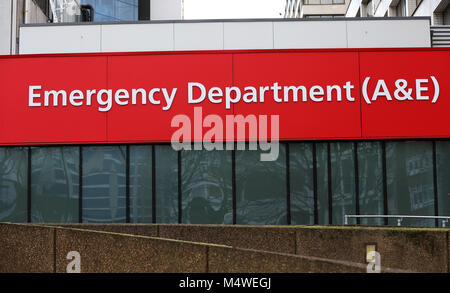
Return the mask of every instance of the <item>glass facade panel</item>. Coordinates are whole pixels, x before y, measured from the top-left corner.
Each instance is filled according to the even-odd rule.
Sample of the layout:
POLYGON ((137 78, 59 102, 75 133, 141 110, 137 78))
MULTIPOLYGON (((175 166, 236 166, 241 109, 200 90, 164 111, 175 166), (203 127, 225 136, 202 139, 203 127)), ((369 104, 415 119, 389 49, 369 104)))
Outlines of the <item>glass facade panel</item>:
MULTIPOLYGON (((363 142, 357 144, 358 160, 359 193, 359 207, 361 215, 383 215, 384 213, 383 178, 382 161, 382 147, 380 142, 363 142)), ((383 218, 375 219, 360 218, 360 224, 369 225, 382 225, 384 222, 383 218)))
POLYGON ((16 148, 4 147, 0 149, 0 222, 27 222, 27 177, 28 155, 27 148, 18 147, 16 148))
MULTIPOLYGON (((276 161, 264 162, 260 160, 261 151, 236 151, 233 171, 232 151, 174 151, 170 145, 129 145, 129 158, 127 158, 127 145, 117 146, 86 146, 81 148, 72 146, 56 147, 0 147, 0 221, 26 222, 31 214, 31 222, 78 222, 80 195, 82 202, 81 210, 83 222, 126 222, 126 199, 127 181, 130 195, 130 223, 176 223, 180 222, 192 224, 233 224, 233 173, 235 174, 236 214, 236 223, 254 225, 283 225, 288 223, 287 196, 286 144, 281 142, 279 156, 276 161), (82 192, 78 189, 81 175, 82 192), (127 163, 130 176, 127 180, 127 163), (32 155, 28 161, 29 150, 32 155)), ((387 160, 383 161, 383 141, 345 142, 289 143, 290 224, 314 224, 314 169, 316 168, 317 208, 318 224, 331 224, 340 225, 344 223, 344 214, 357 214, 356 192, 358 187, 360 215, 385 215, 384 186, 387 191, 387 212, 391 215, 435 216, 435 210, 442 216, 450 216, 450 140, 436 141, 436 166, 433 165, 433 141, 389 141, 385 143, 387 160), (383 177, 384 163, 386 167, 386 182, 383 177)), ((436 221, 432 219, 404 219, 401 226, 434 226, 436 221)), ((383 225, 385 220, 361 218, 360 225, 383 225)), ((389 219, 388 224, 397 226, 397 219, 389 219)), ((357 223, 355 219, 350 219, 349 224, 357 223)))
POLYGON ((328 143, 316 143, 316 153, 317 175, 317 194, 318 200, 317 204, 318 210, 318 224, 329 224, 329 207, 328 184, 328 154, 327 147, 328 143))
POLYGON ((281 225, 287 223, 286 202, 286 174, 285 145, 280 143, 279 155, 277 160, 273 161, 260 161, 260 157, 261 151, 252 151, 248 150, 240 151, 236 151, 236 199, 237 203, 236 220, 237 224, 262 225, 281 225))
POLYGON ((31 212, 32 222, 60 223, 71 222, 78 222, 79 204, 79 147, 46 147, 44 148, 32 148, 31 153, 31 212))
POLYGON ((138 21, 138 0, 80 0, 80 5, 85 5, 90 4, 94 9, 94 22, 100 22, 131 21, 138 21))
POLYGON ((312 144, 308 143, 289 143, 290 186, 291 210, 291 223, 295 225, 303 224, 304 225, 314 224, 314 192, 313 171, 313 167, 312 144))
POLYGON ((129 188, 130 192, 130 222, 135 223, 152 223, 152 193, 153 189, 152 182, 152 146, 148 145, 143 145, 141 146, 130 146, 130 176, 129 180, 130 184, 129 188))
POLYGON ((155 161, 156 193, 156 223, 178 223, 178 152, 173 150, 170 145, 155 145, 155 161))
POLYGON ((95 146, 91 147, 82 147, 82 153, 83 163, 82 170, 82 204, 83 222, 126 222, 126 212, 125 185, 126 181, 125 174, 125 160, 126 150, 125 146, 95 146))
POLYGON ((192 151, 182 151, 182 209, 183 223, 198 224, 233 224, 232 199, 232 172, 231 151, 192 151))
MULTIPOLYGON (((390 142, 386 143, 387 190, 388 202, 388 212, 392 215, 409 215, 434 216, 433 164, 432 153, 432 142, 426 141, 408 141, 406 142, 390 142)), ((434 220, 420 219, 404 219, 401 226, 434 226, 434 220)), ((389 225, 397 225, 397 220, 390 218, 389 225)))
MULTIPOLYGON (((437 164, 436 168, 437 172, 437 181, 438 203, 438 215, 443 216, 450 216, 450 141, 437 141, 436 144, 436 158, 437 164)), ((438 225, 441 225, 440 221, 438 225)))
MULTIPOLYGON (((333 218, 332 223, 335 224, 340 225, 344 224, 344 215, 355 215, 356 213, 355 171, 354 158, 354 143, 342 143, 330 143, 331 168, 332 178, 332 208, 333 218)), ((355 219, 349 219, 349 224, 356 223, 355 219)))

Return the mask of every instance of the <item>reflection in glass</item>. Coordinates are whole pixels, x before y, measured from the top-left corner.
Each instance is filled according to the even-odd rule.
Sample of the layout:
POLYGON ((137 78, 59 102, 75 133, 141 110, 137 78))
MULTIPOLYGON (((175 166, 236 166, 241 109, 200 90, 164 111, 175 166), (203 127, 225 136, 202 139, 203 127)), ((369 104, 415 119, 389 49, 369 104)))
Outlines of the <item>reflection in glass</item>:
MULTIPOLYGON (((382 148, 380 142, 363 142, 358 144, 358 157, 359 197, 360 215, 384 215, 383 181, 382 160, 382 148)), ((359 223, 366 225, 381 225, 384 223, 383 219, 373 219, 361 218, 359 223)))
POLYGON ((173 150, 170 145, 155 145, 155 160, 156 192, 156 223, 178 223, 178 152, 173 150))
POLYGON ((298 224, 306 224, 304 225, 314 224, 314 193, 313 170, 312 143, 289 143, 290 184, 291 208, 291 223, 295 225, 298 224))
POLYGON ((182 151, 182 209, 183 223, 198 224, 232 224, 233 220, 232 207, 232 188, 231 151, 192 151, 182 151))
POLYGON ((279 155, 277 160, 273 161, 260 161, 261 150, 253 151, 248 150, 242 151, 236 151, 236 176, 237 224, 261 225, 282 224, 287 224, 286 187, 286 173, 285 150, 284 144, 280 144, 279 155))
MULTIPOLYGON (((332 203, 333 219, 332 223, 340 225, 344 224, 344 215, 355 215, 356 213, 355 169, 354 162, 354 147, 353 143, 344 142, 346 143, 337 142, 335 143, 330 143, 331 166, 332 174, 332 203)), ((349 224, 356 223, 355 219, 349 219, 349 224)))
POLYGON ((28 157, 27 148, 21 147, 9 148, 11 147, 0 148, 0 222, 27 222, 27 161, 28 157))
POLYGON ((82 190, 83 188, 82 204, 83 222, 126 222, 125 175, 125 146, 93 146, 91 147, 83 147, 82 190))
POLYGON ((437 172, 437 180, 438 202, 438 214, 441 216, 450 216, 450 141, 436 141, 436 150, 437 172))
POLYGON ((79 147, 47 147, 45 148, 32 148, 31 163, 31 208, 32 222, 62 223, 69 222, 78 222, 79 173, 79 147))
POLYGON ((132 21, 138 21, 138 0, 80 0, 80 5, 85 5, 90 4, 94 9, 94 22, 103 22, 132 21))
POLYGON ((152 146, 148 145, 141 145, 139 146, 130 146, 130 188, 129 186, 130 194, 130 222, 135 223, 152 223, 152 150, 152 146))
MULTIPOLYGON (((434 216, 433 164, 432 153, 432 142, 426 141, 408 141, 404 142, 386 142, 387 191, 388 201, 388 212, 392 215, 409 215, 434 216)), ((434 226, 434 220, 422 219, 404 219, 401 225, 420 226, 434 226)), ((397 221, 394 218, 389 220, 390 225, 396 225, 397 221)))
POLYGON ((318 200, 317 204, 318 210, 318 224, 329 224, 329 211, 328 188, 328 162, 327 143, 316 143, 316 154, 317 176, 317 194, 318 200))

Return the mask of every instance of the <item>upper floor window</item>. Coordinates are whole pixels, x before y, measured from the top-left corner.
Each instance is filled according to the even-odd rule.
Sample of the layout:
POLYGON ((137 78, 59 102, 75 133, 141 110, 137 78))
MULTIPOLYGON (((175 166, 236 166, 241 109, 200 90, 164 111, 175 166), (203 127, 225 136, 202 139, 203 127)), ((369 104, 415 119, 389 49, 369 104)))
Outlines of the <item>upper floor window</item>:
POLYGON ((341 4, 345 4, 345 0, 304 0, 304 5, 328 5, 341 4))

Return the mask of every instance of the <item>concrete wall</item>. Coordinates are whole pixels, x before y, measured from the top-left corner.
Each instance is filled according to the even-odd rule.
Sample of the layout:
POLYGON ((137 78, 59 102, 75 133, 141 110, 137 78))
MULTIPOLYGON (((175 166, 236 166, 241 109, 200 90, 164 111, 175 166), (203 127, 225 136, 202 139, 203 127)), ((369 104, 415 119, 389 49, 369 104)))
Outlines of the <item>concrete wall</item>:
POLYGON ((317 48, 351 48, 374 47, 430 47, 429 19, 381 20, 352 20, 322 21, 307 21, 303 20, 289 21, 266 21, 184 22, 167 22, 124 24, 51 25, 41 26, 23 26, 20 30, 20 54, 44 53, 111 52, 146 51, 205 50, 260 49, 317 48))
POLYGON ((81 273, 138 273, 147 272, 170 273, 205 273, 210 272, 227 273, 231 272, 244 273, 267 273, 278 272, 282 273, 331 272, 347 273, 352 272, 366 272, 366 266, 361 264, 306 256, 292 255, 238 248, 224 245, 216 245, 158 238, 88 230, 20 224, 10 224, 2 223, 0 227, 0 273, 22 273, 31 272, 64 273, 71 260, 67 258, 68 252, 77 251, 81 257, 81 273))
POLYGON ((347 227, 288 226, 278 227, 203 225, 123 224, 121 225, 72 224, 64 226, 88 229, 117 232, 187 241, 217 244, 247 249, 330 259, 338 261, 348 261, 354 263, 365 264, 366 244, 377 244, 377 250, 381 255, 381 264, 383 268, 391 268, 419 272, 450 272, 448 265, 450 258, 450 245, 448 236, 450 229, 401 228, 347 227))

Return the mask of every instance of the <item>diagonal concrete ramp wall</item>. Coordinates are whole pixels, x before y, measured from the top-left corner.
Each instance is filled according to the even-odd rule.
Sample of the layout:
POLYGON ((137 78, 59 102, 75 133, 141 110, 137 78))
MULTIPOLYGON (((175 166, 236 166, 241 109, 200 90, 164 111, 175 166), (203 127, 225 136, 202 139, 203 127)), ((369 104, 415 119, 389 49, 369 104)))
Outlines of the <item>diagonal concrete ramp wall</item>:
POLYGON ((450 244, 449 235, 450 229, 436 228, 377 227, 327 226, 249 226, 227 225, 130 224, 71 224, 66 226, 134 234, 197 242, 220 244, 235 247, 289 254, 293 254, 354 262, 365 264, 366 244, 374 244, 381 255, 382 266, 421 272, 449 272, 450 254, 450 244))
MULTIPOLYGON (((183 273, 196 272, 200 273, 215 272, 227 273, 231 272, 250 273, 291 272, 301 273, 308 272, 366 272, 366 266, 362 264, 313 257, 237 248, 226 246, 160 238, 65 227, 23 224, 0 223, 0 273, 59 272, 65 272, 69 261, 66 257, 70 251, 77 251, 81 256, 81 272, 88 273, 100 272, 105 273, 129 273, 150 272, 183 273)), ((397 270, 387 269, 388 272, 404 272, 397 270)))

